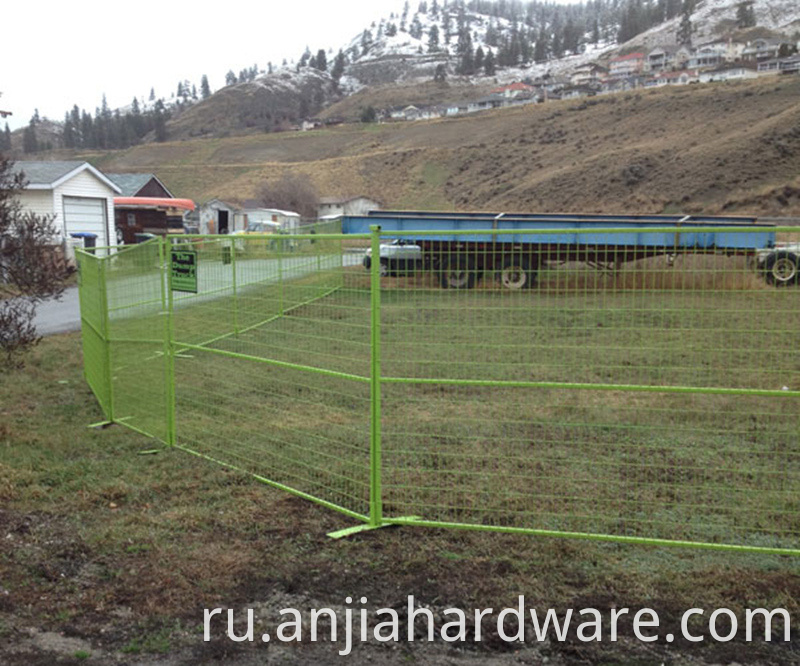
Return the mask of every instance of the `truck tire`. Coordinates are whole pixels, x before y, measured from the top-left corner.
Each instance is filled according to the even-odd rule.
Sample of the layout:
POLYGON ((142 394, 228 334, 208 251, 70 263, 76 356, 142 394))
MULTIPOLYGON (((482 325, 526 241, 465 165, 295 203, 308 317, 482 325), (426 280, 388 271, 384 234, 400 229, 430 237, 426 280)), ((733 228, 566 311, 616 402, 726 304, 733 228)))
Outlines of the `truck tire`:
MULTIPOLYGON (((379 261, 379 272, 382 277, 385 277, 391 275, 388 265, 388 259, 382 257, 379 261)), ((371 256, 366 256, 363 261, 363 265, 365 269, 369 271, 371 268, 371 256)))
POLYGON ((464 255, 450 255, 442 258, 439 263, 440 275, 440 281, 442 288, 448 289, 472 289, 475 285, 477 275, 474 258, 464 255))
POLYGON ((504 288, 512 290, 517 290, 531 288, 535 283, 537 273, 535 269, 531 269, 528 260, 522 257, 510 257, 504 261, 503 267, 500 273, 500 281, 504 288))
POLYGON ((787 286, 797 284, 800 273, 800 257, 792 252, 784 250, 772 253, 765 261, 764 268, 767 282, 776 286, 787 286))

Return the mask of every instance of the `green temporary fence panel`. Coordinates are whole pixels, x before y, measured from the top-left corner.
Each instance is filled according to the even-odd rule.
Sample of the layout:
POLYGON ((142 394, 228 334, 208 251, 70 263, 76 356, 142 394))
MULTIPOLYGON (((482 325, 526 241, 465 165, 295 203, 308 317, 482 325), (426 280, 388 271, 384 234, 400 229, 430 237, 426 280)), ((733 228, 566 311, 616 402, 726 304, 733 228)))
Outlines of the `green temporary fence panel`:
MULTIPOLYGON (((628 228, 604 228, 601 249, 587 230, 578 252, 542 242, 540 250, 521 243, 497 241, 504 229, 462 231, 446 242, 415 224, 413 243, 398 243, 405 231, 343 235, 337 221, 296 234, 168 237, 98 257, 79 252, 85 374, 107 418, 349 516, 368 529, 393 524, 488 530, 665 545, 800 555, 800 287, 772 285, 756 240, 731 247, 687 246, 670 241, 693 228, 660 229, 665 244, 638 252, 628 228), (173 271, 173 256, 191 257, 191 270, 173 271)), ((720 234, 764 233, 741 226, 714 228, 720 234)), ((779 240, 797 240, 795 229, 773 228, 779 240)), ((547 238, 548 229, 536 228, 529 235, 547 238)))

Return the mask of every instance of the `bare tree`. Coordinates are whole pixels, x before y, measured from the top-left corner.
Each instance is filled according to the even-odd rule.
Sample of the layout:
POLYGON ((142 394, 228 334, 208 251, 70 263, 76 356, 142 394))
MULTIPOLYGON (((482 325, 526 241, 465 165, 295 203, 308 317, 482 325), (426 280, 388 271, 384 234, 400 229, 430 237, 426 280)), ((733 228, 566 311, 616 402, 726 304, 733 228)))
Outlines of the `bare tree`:
POLYGON ((319 197, 315 188, 307 176, 284 173, 281 178, 275 181, 266 182, 259 188, 257 198, 267 207, 297 212, 304 218, 316 218, 319 201, 319 197))
POLYGON ((37 305, 44 299, 58 297, 63 293, 65 280, 73 271, 58 248, 54 244, 56 233, 52 218, 23 211, 17 196, 26 184, 24 173, 15 170, 13 162, 0 154, 0 366, 7 368, 22 367, 21 356, 39 341, 33 321, 37 305))

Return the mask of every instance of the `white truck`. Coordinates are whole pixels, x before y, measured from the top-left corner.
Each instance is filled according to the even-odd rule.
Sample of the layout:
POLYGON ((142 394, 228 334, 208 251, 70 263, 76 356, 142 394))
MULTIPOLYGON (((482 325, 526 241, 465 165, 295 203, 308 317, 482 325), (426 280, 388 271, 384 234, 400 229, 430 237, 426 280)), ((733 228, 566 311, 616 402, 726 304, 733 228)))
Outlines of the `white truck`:
MULTIPOLYGON (((421 247, 413 242, 402 239, 395 239, 390 242, 380 244, 380 275, 389 277, 413 273, 421 267, 423 258, 421 247)), ((367 249, 363 262, 364 267, 369 270, 371 266, 372 256, 371 249, 367 249)))
POLYGON ((776 286, 789 286, 798 284, 800 280, 800 243, 778 244, 773 248, 758 250, 756 254, 757 267, 763 274, 767 282, 776 286))

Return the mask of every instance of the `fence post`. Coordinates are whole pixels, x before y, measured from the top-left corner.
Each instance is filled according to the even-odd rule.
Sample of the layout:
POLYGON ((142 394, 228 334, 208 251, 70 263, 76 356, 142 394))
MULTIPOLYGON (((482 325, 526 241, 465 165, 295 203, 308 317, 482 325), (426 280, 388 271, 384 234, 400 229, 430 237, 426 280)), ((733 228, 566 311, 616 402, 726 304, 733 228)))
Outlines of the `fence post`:
POLYGON ((278 269, 279 295, 279 316, 284 315, 284 286, 282 262, 282 240, 279 238, 276 244, 277 253, 278 253, 277 263, 278 269))
POLYGON ((370 403, 371 407, 370 456, 370 526, 377 527, 382 524, 381 452, 381 394, 380 321, 381 317, 380 268, 380 226, 371 224, 371 265, 370 276, 371 315, 370 322, 371 336, 370 403))
POLYGON ((114 399, 111 344, 110 337, 110 321, 107 290, 108 286, 107 281, 107 263, 103 258, 97 257, 100 269, 99 273, 101 277, 99 281, 100 291, 100 302, 102 317, 102 332, 104 344, 104 362, 105 370, 104 377, 107 388, 108 403, 108 412, 106 415, 107 421, 114 421, 114 399))
POLYGON ((230 251, 232 271, 233 305, 234 329, 235 334, 238 338, 239 333, 238 314, 237 276, 236 273, 236 248, 234 239, 232 237, 230 241, 231 246, 230 251))
POLYGON ((170 243, 169 236, 160 238, 159 245, 161 276, 162 310, 164 318, 164 354, 166 366, 166 380, 165 384, 166 400, 166 444, 173 447, 176 443, 175 384, 174 357, 173 312, 172 280, 170 243))

